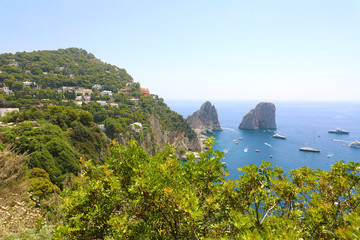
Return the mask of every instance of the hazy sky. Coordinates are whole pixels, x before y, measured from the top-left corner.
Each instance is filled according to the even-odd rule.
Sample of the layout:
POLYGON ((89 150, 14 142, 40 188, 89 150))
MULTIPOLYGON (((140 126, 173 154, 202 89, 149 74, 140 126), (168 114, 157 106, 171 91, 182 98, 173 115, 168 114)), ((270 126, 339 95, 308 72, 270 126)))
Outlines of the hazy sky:
POLYGON ((52 50, 61 48, 78 47, 87 50, 103 61, 126 69, 133 79, 165 99, 199 99, 216 100, 225 99, 248 100, 352 100, 360 101, 360 0, 300 0, 296 1, 246 0, 183 0, 179 1, 159 0, 116 0, 110 1, 66 0, 0 0, 0 53, 41 50, 52 50))

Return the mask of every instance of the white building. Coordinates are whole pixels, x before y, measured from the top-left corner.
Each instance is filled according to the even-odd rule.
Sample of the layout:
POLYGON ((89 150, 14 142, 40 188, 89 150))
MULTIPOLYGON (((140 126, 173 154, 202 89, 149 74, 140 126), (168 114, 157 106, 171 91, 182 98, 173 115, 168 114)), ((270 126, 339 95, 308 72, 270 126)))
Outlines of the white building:
POLYGON ((120 106, 116 103, 110 103, 110 106, 117 107, 118 107, 120 106))
POLYGON ((132 130, 136 132, 141 132, 139 131, 143 130, 143 127, 141 123, 137 122, 136 122, 132 124, 131 123, 132 130))
POLYGON ((105 101, 95 101, 101 104, 102 106, 107 105, 107 102, 105 101))
POLYGON ((15 111, 19 111, 19 108, 0 108, 0 113, 1 117, 5 116, 6 114, 7 113, 15 111))
POLYGON ((102 91, 100 94, 103 96, 107 95, 111 97, 112 95, 112 91, 102 91))
POLYGON ((27 81, 23 82, 23 84, 24 88, 26 86, 36 85, 36 83, 27 81))
POLYGON ((99 89, 103 88, 102 87, 100 84, 96 84, 92 86, 92 88, 99 89))

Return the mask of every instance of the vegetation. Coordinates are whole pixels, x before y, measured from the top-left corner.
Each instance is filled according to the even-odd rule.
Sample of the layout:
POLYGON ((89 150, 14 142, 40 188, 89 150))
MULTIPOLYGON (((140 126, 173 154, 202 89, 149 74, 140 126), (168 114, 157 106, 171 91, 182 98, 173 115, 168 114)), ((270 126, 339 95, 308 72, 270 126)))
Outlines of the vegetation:
POLYGON ((167 107, 163 100, 157 96, 148 94, 124 70, 102 62, 82 49, 71 48, 54 51, 42 51, 0 55, 0 107, 21 108, 2 117, 0 125, 0 239, 126 239, 200 239, 357 239, 360 234, 360 163, 337 162, 329 171, 315 170, 305 167, 285 173, 282 169, 264 161, 260 166, 251 165, 240 168, 240 176, 236 181, 226 179, 227 173, 226 168, 220 161, 224 153, 213 150, 213 139, 206 140, 206 150, 199 153, 199 158, 189 151, 187 162, 178 159, 178 152, 183 154, 185 150, 169 146, 157 146, 155 135, 161 132, 174 132, 191 140, 196 140, 196 136, 184 118, 167 107), (129 145, 121 144, 129 141, 129 145))
POLYGON ((355 239, 360 233, 359 197, 360 183, 360 163, 337 162, 330 171, 313 170, 306 167, 291 171, 288 177, 280 167, 272 168, 270 163, 264 161, 260 166, 250 165, 239 169, 242 173, 236 181, 226 180, 226 168, 220 163, 223 153, 212 149, 213 140, 207 139, 207 151, 200 152, 200 160, 190 156, 190 160, 184 163, 178 160, 172 147, 168 147, 155 157, 149 156, 143 148, 137 146, 136 142, 130 142, 126 148, 113 142, 112 157, 107 160, 104 165, 96 166, 87 161, 82 163, 82 174, 76 178, 72 188, 65 190, 62 208, 65 216, 63 224, 58 225, 53 237, 57 239, 136 239, 140 236, 144 239, 314 239, 355 239))
MULTIPOLYGON (((175 131, 190 139, 197 137, 183 117, 170 109, 161 98, 142 92, 139 83, 134 83, 132 77, 123 69, 102 62, 84 50, 75 48, 68 48, 55 51, 46 51, 24 52, 13 54, 0 54, 0 82, 3 88, 7 87, 13 92, 0 91, 0 107, 20 108, 26 112, 15 117, 6 118, 8 122, 20 122, 24 119, 35 120, 44 118, 37 109, 43 110, 53 105, 76 109, 82 109, 92 114, 94 123, 105 125, 107 136, 112 139, 116 138, 121 142, 126 142, 130 140, 136 140, 150 151, 155 152, 158 147, 152 138, 154 134, 150 124, 150 116, 159 120, 162 131, 175 131), (132 132, 130 124, 140 122, 144 127, 141 134, 132 132), (126 88, 126 92, 119 91, 126 88), (96 101, 106 101, 101 103, 96 101)), ((69 122, 61 123, 48 114, 44 119, 59 126, 63 129, 69 126, 69 122)), ((71 120, 60 116, 59 120, 71 120)), ((67 112, 71 112, 68 108, 67 112)))
POLYGON ((16 151, 30 154, 28 161, 28 167, 33 168, 43 168, 50 176, 51 181, 58 186, 62 187, 63 180, 71 174, 76 174, 79 170, 79 164, 78 160, 80 156, 100 162, 107 153, 107 140, 104 135, 92 121, 92 115, 84 110, 75 109, 68 107, 52 106, 41 111, 35 108, 18 112, 13 112, 9 114, 4 118, 5 122, 18 123, 11 127, 7 126, 0 128, 0 138, 3 143, 8 144, 12 144, 16 151))

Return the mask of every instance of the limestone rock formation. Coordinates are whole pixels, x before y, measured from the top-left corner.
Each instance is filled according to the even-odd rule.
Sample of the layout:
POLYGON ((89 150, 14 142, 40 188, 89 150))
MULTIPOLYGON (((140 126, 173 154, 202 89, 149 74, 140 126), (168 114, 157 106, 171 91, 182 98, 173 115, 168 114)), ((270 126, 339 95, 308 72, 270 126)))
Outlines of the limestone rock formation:
POLYGON ((257 106, 244 116, 242 121, 240 125, 239 126, 240 129, 250 130, 263 129, 276 129, 276 123, 275 116, 276 108, 274 104, 272 103, 266 102, 262 102, 258 104, 257 105, 257 106))
POLYGON ((197 111, 192 114, 193 115, 188 116, 188 121, 193 130, 199 135, 204 134, 213 133, 213 131, 220 131, 222 130, 219 122, 218 117, 217 111, 214 105, 213 105, 208 101, 201 105, 201 109, 197 111))

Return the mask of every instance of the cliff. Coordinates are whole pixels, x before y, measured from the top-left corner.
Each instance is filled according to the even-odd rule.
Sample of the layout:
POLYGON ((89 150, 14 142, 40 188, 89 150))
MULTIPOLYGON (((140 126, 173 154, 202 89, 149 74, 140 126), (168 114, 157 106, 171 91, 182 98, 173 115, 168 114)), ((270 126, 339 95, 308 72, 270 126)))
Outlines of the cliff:
POLYGON ((214 105, 213 105, 208 101, 201 105, 201 109, 197 111, 192 114, 193 115, 188 116, 188 121, 191 127, 198 135, 201 134, 206 134, 211 133, 214 131, 220 131, 222 130, 219 122, 218 117, 217 111, 214 105))
POLYGON ((275 116, 276 108, 274 104, 272 103, 266 102, 262 102, 258 104, 257 105, 257 106, 244 116, 242 121, 240 125, 239 126, 240 129, 250 130, 263 129, 276 129, 276 123, 275 116))

